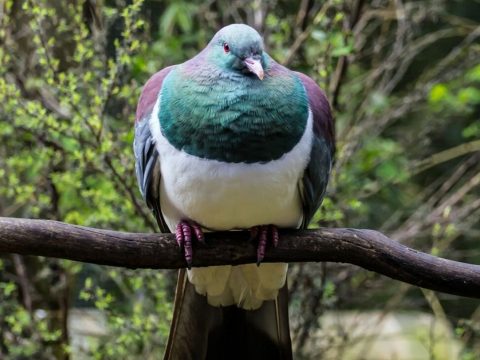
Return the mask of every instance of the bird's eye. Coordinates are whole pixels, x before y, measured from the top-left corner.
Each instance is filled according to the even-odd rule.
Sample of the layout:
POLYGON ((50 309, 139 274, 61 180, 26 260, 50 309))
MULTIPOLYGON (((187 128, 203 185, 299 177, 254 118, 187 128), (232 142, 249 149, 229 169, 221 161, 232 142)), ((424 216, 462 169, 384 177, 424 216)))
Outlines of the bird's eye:
POLYGON ((225 44, 224 42, 223 47, 225 53, 229 53, 230 52, 230 48, 228 44, 226 42, 225 44))

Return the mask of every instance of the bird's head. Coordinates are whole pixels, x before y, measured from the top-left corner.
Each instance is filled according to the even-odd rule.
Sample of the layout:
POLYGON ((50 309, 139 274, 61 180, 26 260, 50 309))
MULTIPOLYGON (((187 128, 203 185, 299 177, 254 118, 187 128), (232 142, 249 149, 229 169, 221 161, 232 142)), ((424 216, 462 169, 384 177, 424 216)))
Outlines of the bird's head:
POLYGON ((263 52, 263 42, 262 38, 255 29, 243 24, 233 24, 223 28, 214 36, 209 45, 209 50, 211 58, 216 64, 225 69, 241 72, 247 75, 254 74, 262 81, 264 77, 264 72, 265 60, 263 52))

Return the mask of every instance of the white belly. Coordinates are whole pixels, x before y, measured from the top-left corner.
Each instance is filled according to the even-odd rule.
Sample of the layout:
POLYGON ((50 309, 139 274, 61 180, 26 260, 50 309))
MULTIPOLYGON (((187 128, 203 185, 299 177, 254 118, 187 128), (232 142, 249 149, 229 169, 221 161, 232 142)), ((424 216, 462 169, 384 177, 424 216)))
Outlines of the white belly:
POLYGON ((280 227, 297 227, 302 220, 301 202, 298 186, 299 181, 304 168, 303 161, 294 162, 281 162, 263 165, 255 164, 231 164, 197 158, 175 149, 170 149, 160 155, 161 169, 161 209, 170 228, 176 225, 179 220, 193 220, 207 229, 214 230, 247 229, 255 225, 274 224, 280 227))
MULTIPOLYGON (((256 225, 274 224, 280 227, 296 228, 302 222, 302 205, 298 186, 309 160, 312 137, 312 120, 310 111, 305 133, 300 141, 292 150, 276 160, 261 164, 232 163, 203 159, 176 149, 162 136, 157 118, 159 101, 157 100, 150 123, 150 127, 158 149, 161 168, 161 180, 160 197, 162 212, 169 228, 172 232, 180 220, 192 220, 209 230, 247 229, 256 225)), ((212 305, 224 305, 236 304, 245 308, 258 308, 264 299, 273 299, 285 282, 286 264, 263 264, 258 268, 254 265, 233 267, 227 266, 193 269, 188 276, 198 292, 207 295, 212 305)))

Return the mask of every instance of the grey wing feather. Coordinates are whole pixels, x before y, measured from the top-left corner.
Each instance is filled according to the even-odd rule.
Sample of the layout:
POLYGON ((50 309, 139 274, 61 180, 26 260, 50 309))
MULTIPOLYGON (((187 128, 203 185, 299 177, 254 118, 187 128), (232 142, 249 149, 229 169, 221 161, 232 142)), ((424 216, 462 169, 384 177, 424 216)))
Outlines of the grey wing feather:
POLYGON ((160 206, 160 166, 158 153, 156 149, 154 141, 150 131, 148 119, 135 123, 135 139, 133 145, 135 157, 135 169, 140 191, 149 208, 152 209, 158 224, 162 232, 170 232, 163 217, 160 206))
POLYGON ((314 136, 313 141, 309 164, 305 170, 303 178, 300 184, 300 193, 302 197, 303 211, 303 218, 301 228, 306 228, 320 205, 325 194, 331 170, 333 155, 324 138, 314 136))
POLYGON ((334 123, 329 103, 324 93, 317 85, 314 80, 303 74, 297 72, 296 74, 302 82, 307 93, 309 104, 313 118, 313 140, 309 163, 299 184, 303 207, 303 218, 301 227, 306 228, 317 210, 321 204, 326 191, 328 181, 331 170, 335 152, 335 146, 334 123))

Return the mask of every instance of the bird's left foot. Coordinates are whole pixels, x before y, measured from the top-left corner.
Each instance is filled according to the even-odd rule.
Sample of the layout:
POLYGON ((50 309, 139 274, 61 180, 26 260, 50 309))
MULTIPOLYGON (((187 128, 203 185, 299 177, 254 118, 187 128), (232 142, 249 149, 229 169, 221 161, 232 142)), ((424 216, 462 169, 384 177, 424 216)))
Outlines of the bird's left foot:
POLYGON ((182 220, 177 224, 175 233, 177 244, 179 245, 180 249, 184 249, 184 254, 188 269, 191 269, 193 258, 193 250, 192 243, 194 240, 194 235, 198 242, 203 243, 205 242, 204 235, 200 225, 192 221, 188 221, 182 220))
POLYGON ((258 240, 257 255, 257 265, 260 265, 265 255, 266 247, 268 242, 272 243, 274 247, 277 247, 279 241, 279 237, 278 228, 274 225, 258 225, 260 226, 255 226, 250 229, 251 240, 258 240))

